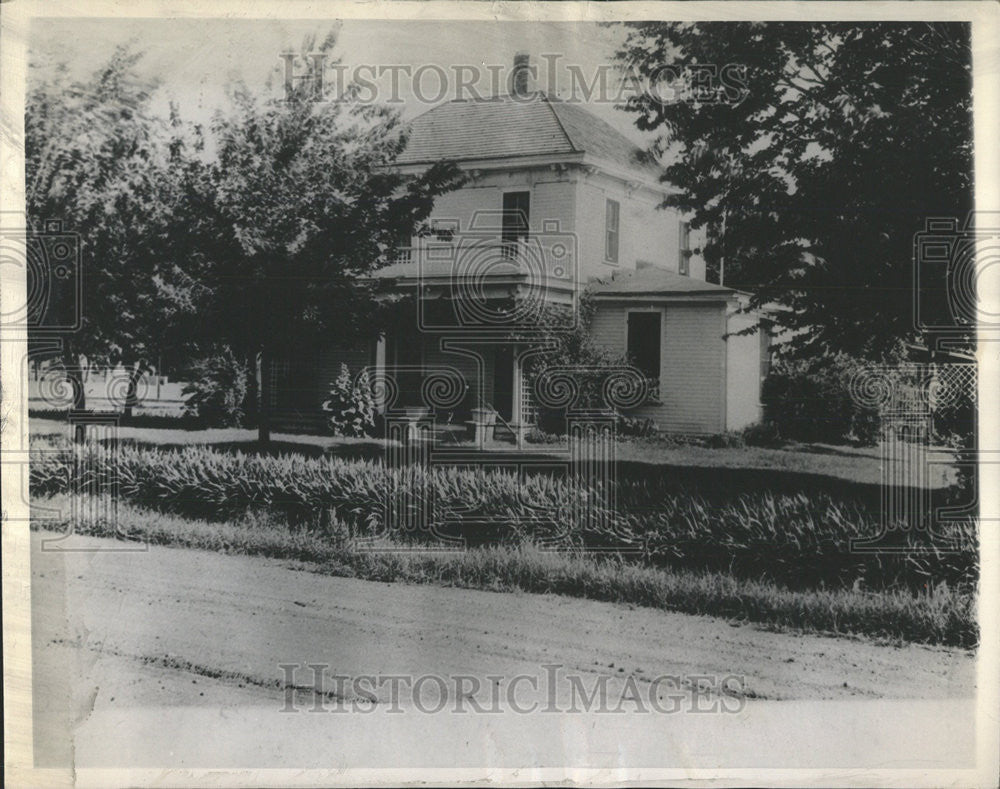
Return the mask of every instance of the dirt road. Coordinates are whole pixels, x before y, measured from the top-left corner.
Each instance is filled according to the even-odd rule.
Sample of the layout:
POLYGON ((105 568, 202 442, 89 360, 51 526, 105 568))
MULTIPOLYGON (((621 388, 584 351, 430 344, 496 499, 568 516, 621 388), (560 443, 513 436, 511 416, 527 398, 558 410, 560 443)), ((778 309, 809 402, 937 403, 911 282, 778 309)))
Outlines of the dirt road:
MULTIPOLYGON (((863 709, 853 702, 880 700, 877 710, 899 710, 901 726, 925 700, 936 700, 952 738, 963 738, 975 682, 973 656, 963 651, 910 646, 895 648, 842 639, 774 633, 712 619, 552 596, 502 594, 425 586, 394 585, 318 575, 269 560, 153 546, 142 552, 55 552, 38 550, 43 535, 34 534, 32 559, 33 639, 37 754, 54 764, 86 754, 90 742, 94 760, 114 758, 106 734, 145 731, 141 723, 191 739, 190 716, 240 721, 247 736, 273 730, 275 719, 295 728, 318 715, 278 715, 283 710, 358 710, 446 712, 473 701, 538 710, 547 703, 563 714, 597 688, 607 689, 611 707, 632 695, 656 707, 644 720, 683 728, 689 733, 703 726, 746 727, 747 715, 778 722, 801 709, 782 725, 790 732, 807 730, 811 714, 821 726, 824 710, 850 710, 849 719, 863 709), (715 715, 655 714, 663 712, 734 712, 715 715), (313 693, 317 676, 324 677, 320 695, 313 693), (432 675, 415 693, 413 681, 432 675)), ((467 733, 511 723, 510 715, 452 715, 441 727, 467 733)), ((178 752, 141 738, 132 743, 134 759, 155 761, 178 752)), ((891 737, 891 725, 882 719, 872 730, 847 726, 844 736, 891 737)), ((932 744, 907 743, 928 759, 937 751, 958 758, 924 729, 932 744)), ((371 725, 377 715, 325 716, 354 722, 354 732, 371 725)), ((535 725, 552 732, 528 714, 514 724, 520 738, 535 725)), ((441 715, 417 715, 409 721, 426 732, 441 715)), ((122 544, 76 537, 76 546, 115 547, 122 544)), ((626 715, 594 715, 600 724, 612 717, 620 734, 626 715)), ((317 755, 301 734, 295 741, 304 756, 317 755)), ((825 747, 804 757, 822 759, 825 747)))

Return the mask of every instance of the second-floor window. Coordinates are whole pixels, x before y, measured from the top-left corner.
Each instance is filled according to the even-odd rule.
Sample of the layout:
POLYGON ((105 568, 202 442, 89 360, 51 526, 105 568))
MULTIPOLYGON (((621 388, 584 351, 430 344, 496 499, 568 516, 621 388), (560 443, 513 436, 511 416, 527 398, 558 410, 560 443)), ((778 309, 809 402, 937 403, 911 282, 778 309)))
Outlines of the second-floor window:
POLYGON ((530 192, 526 191, 518 192, 507 192, 503 194, 503 203, 501 241, 505 256, 513 258, 517 256, 517 244, 527 239, 529 233, 530 211, 530 192))
POLYGON ((620 215, 620 204, 616 201, 608 199, 606 205, 606 238, 605 259, 609 262, 617 263, 619 259, 620 215))
POLYGON ((690 275, 689 263, 692 252, 690 246, 690 227, 689 223, 681 220, 679 228, 679 261, 678 272, 683 275, 690 275))

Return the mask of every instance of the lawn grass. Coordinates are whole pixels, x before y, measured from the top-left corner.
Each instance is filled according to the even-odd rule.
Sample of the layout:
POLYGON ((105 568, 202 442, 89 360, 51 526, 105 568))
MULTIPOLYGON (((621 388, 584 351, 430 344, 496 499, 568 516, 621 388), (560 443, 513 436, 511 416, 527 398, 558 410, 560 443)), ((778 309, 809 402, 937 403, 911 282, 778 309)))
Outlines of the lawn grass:
MULTIPOLYGON (((762 470, 811 475, 875 486, 882 483, 882 461, 879 447, 838 447, 814 444, 794 444, 778 449, 755 447, 710 447, 666 441, 623 439, 616 446, 617 459, 625 463, 664 467, 665 472, 675 468, 762 470)), ((116 432, 120 439, 153 446, 207 445, 250 452, 259 450, 256 431, 239 428, 198 429, 193 427, 170 427, 166 421, 162 426, 119 426, 116 432)), ((270 451, 297 452, 310 457, 325 453, 351 457, 376 457, 384 454, 384 441, 376 439, 339 438, 327 436, 275 433, 270 451)), ((29 429, 35 435, 68 435, 68 424, 47 412, 30 416, 29 429)), ((954 480, 954 470, 945 464, 936 465, 926 481, 931 487, 940 488, 954 480)), ((560 448, 548 445, 528 445, 533 456, 559 458, 560 448)))
POLYGON ((529 543, 444 552, 408 550, 385 542, 364 550, 333 525, 328 529, 290 528, 284 520, 262 511, 221 523, 193 519, 119 502, 115 523, 94 515, 98 508, 80 505, 74 517, 71 496, 59 494, 49 497, 33 497, 33 528, 121 539, 302 562, 319 572, 374 581, 428 584, 506 592, 549 593, 757 623, 781 629, 860 636, 896 642, 914 642, 972 648, 978 641, 973 592, 939 585, 917 594, 902 590, 882 590, 876 593, 850 589, 792 590, 770 581, 741 579, 724 572, 656 568, 578 551, 544 551, 529 543))

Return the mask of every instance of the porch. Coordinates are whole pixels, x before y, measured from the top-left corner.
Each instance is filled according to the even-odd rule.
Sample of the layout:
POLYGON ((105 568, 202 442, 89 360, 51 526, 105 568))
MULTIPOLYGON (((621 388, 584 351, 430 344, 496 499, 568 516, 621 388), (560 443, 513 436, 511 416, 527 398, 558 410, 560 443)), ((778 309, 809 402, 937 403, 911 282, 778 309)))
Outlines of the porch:
POLYGON ((534 423, 535 412, 525 371, 526 359, 543 348, 551 330, 551 307, 562 307, 570 316, 577 293, 575 248, 561 237, 519 235, 506 229, 498 235, 492 232, 438 235, 394 251, 391 264, 374 273, 373 279, 387 299, 410 298, 414 313, 393 330, 387 330, 377 343, 374 367, 378 376, 392 379, 379 404, 385 414, 401 410, 416 417, 424 412, 439 426, 467 425, 477 443, 503 438, 522 445, 524 432, 534 423))
POLYGON ((370 281, 390 316, 371 328, 381 333, 362 343, 333 343, 317 351, 311 348, 292 351, 299 356, 279 364, 271 390, 279 393, 273 403, 277 424, 306 430, 323 418, 321 406, 345 363, 352 378, 366 369, 374 387, 377 408, 382 417, 429 421, 451 429, 463 427, 480 442, 502 438, 519 444, 535 415, 525 375, 525 360, 544 346, 552 328, 551 307, 561 307, 569 317, 577 294, 572 246, 542 239, 456 236, 447 241, 423 239, 418 246, 400 248, 391 255, 392 262, 372 274, 370 281))
POLYGON ((376 388, 376 400, 379 411, 388 421, 401 420, 411 425, 410 438, 419 428, 433 429, 443 441, 453 443, 469 438, 479 445, 500 440, 521 444, 525 432, 534 422, 534 411, 524 367, 525 355, 535 350, 535 345, 501 337, 437 336, 415 332, 410 334, 383 335, 377 343, 371 375, 376 388))

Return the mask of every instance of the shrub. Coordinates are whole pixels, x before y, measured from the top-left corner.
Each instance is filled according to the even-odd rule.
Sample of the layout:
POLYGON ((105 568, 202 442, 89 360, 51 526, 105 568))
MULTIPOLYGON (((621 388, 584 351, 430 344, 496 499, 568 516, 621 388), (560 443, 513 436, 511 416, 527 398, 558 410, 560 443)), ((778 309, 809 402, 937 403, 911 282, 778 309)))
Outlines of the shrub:
POLYGON ((640 417, 631 417, 619 414, 617 420, 618 435, 629 437, 646 438, 658 435, 658 428, 656 422, 652 419, 640 417))
POLYGON ((878 442, 881 428, 880 416, 876 410, 862 407, 852 397, 849 386, 853 376, 862 367, 862 362, 843 354, 822 356, 805 360, 781 360, 775 364, 764 383, 762 395, 765 411, 765 418, 785 439, 809 442, 844 443, 853 442, 872 445, 878 442))
POLYGON ((767 448, 781 447, 784 443, 776 425, 768 421, 764 421, 750 425, 743 429, 742 434, 742 439, 747 446, 767 448))
POLYGON ((224 347, 213 355, 199 360, 192 365, 190 373, 191 381, 185 385, 182 393, 185 397, 185 414, 194 416, 203 424, 222 427, 242 426, 245 418, 244 406, 249 386, 250 372, 246 364, 238 360, 230 348, 224 347))
POLYGON ((329 421, 334 434, 339 436, 362 437, 375 435, 377 413, 374 394, 367 369, 363 369, 356 380, 352 380, 347 364, 341 364, 340 373, 332 386, 329 399, 323 403, 323 409, 330 413, 329 421))
POLYGON ((572 369, 573 387, 576 393, 574 401, 561 408, 554 408, 539 404, 537 411, 537 425, 545 433, 566 434, 566 409, 606 409, 608 405, 605 400, 604 391, 609 372, 626 364, 626 359, 614 355, 595 344, 589 326, 595 307, 589 296, 583 295, 578 304, 576 322, 567 319, 573 314, 561 308, 553 307, 539 315, 536 330, 554 346, 552 350, 528 356, 525 366, 525 380, 533 391, 539 378, 553 368, 572 369))
POLYGON ((143 540, 152 544, 171 545, 305 562, 327 574, 385 582, 428 583, 467 588, 556 594, 754 621, 777 627, 851 634, 973 648, 979 641, 974 594, 939 583, 916 595, 902 589, 873 594, 863 589, 790 590, 767 580, 735 578, 729 571, 711 572, 681 568, 665 571, 615 557, 541 550, 534 545, 494 546, 468 551, 398 551, 399 545, 387 541, 379 546, 390 550, 361 550, 349 535, 349 525, 333 519, 321 529, 290 529, 281 519, 264 512, 221 523, 188 519, 126 504, 118 506, 115 519, 104 517, 105 509, 86 498, 78 509, 63 497, 32 501, 39 510, 31 527, 117 539, 143 540))
POLYGON ((565 443, 565 437, 554 433, 547 433, 537 427, 532 427, 525 435, 525 442, 532 444, 539 444, 544 445, 565 443))
POLYGON ((717 449, 722 448, 741 448, 745 446, 745 441, 742 432, 736 431, 729 431, 722 433, 712 434, 705 439, 704 445, 709 448, 717 449))

